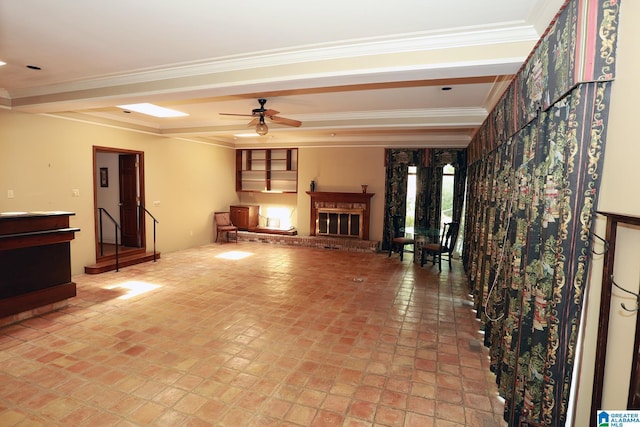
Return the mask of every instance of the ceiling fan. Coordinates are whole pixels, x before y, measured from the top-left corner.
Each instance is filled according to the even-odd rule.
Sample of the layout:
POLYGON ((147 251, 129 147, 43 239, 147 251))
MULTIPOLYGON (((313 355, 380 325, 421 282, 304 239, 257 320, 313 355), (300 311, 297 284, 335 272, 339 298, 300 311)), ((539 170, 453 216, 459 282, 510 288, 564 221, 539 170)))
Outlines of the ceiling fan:
POLYGON ((268 100, 261 97, 258 101, 260 105, 260 108, 256 108, 252 110, 252 114, 219 113, 221 115, 242 116, 255 117, 247 126, 256 126, 256 133, 262 136, 268 134, 268 127, 264 120, 267 118, 272 122, 288 126, 298 127, 303 123, 299 121, 277 116, 278 111, 270 109, 265 109, 264 105, 268 100))

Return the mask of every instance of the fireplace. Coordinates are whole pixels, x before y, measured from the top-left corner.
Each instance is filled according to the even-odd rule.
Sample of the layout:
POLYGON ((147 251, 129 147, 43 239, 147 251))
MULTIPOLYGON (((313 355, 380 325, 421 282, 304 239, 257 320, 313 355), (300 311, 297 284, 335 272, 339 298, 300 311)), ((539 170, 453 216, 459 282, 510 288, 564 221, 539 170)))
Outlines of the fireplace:
POLYGON ((307 192, 311 198, 310 227, 310 236, 330 236, 354 238, 369 241, 370 200, 375 193, 351 193, 329 192, 307 192))
POLYGON ((327 236, 350 237, 356 237, 362 239, 362 226, 363 210, 359 209, 323 208, 318 208, 315 235, 318 236, 322 235, 327 236))

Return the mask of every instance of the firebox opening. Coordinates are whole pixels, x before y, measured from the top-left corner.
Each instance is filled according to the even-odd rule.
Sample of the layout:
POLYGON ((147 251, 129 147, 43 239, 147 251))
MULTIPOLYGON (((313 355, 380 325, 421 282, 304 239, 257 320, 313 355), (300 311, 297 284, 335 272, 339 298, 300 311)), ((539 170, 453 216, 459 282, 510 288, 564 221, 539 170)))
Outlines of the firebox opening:
POLYGON ((316 235, 347 237, 362 238, 362 227, 363 211, 359 209, 355 210, 329 209, 319 209, 317 213, 316 224, 316 235))

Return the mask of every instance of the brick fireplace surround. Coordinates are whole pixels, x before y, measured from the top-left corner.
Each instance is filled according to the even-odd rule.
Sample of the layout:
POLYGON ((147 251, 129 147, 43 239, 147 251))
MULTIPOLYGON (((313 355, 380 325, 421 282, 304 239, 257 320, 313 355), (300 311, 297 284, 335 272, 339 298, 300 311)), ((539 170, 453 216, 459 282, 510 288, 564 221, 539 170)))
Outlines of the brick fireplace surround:
POLYGON ((369 240, 370 201, 375 193, 350 193, 328 192, 307 192, 311 198, 310 225, 310 236, 288 235, 281 235, 239 231, 238 236, 238 241, 245 241, 307 247, 311 247, 359 252, 375 252, 379 251, 380 242, 369 240), (361 229, 359 234, 363 238, 353 237, 345 237, 329 235, 316 235, 316 222, 318 218, 318 211, 325 209, 348 212, 354 210, 354 208, 362 211, 361 229))
POLYGON ((310 222, 310 234, 313 236, 318 235, 317 230, 317 225, 319 212, 329 210, 337 213, 342 212, 346 214, 350 214, 356 210, 362 212, 361 229, 358 235, 362 240, 369 240, 370 212, 370 201, 375 193, 355 193, 333 192, 305 192, 311 197, 310 222))

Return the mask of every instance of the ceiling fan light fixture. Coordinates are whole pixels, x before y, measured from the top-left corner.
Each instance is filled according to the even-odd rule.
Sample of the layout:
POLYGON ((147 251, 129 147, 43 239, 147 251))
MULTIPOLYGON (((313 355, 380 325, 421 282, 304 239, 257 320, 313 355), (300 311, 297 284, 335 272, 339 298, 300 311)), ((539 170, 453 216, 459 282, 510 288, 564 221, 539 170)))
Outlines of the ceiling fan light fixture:
POLYGON ((263 136, 267 134, 268 132, 268 127, 264 121, 264 117, 261 116, 260 119, 259 123, 256 126, 256 133, 261 136, 263 136))
POLYGON ((254 118, 248 124, 250 127, 256 124, 255 131, 258 135, 263 136, 268 133, 268 127, 265 122, 265 117, 269 119, 273 122, 279 125, 298 127, 303 123, 299 121, 278 116, 277 117, 278 111, 270 109, 265 109, 264 106, 267 101, 268 100, 264 98, 257 99, 261 107, 253 109, 250 114, 225 113, 221 112, 218 114, 228 116, 246 116, 254 118))

